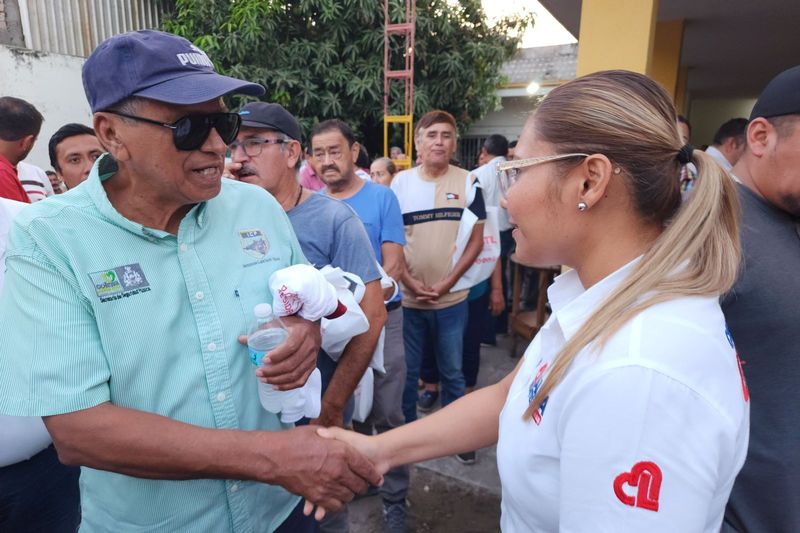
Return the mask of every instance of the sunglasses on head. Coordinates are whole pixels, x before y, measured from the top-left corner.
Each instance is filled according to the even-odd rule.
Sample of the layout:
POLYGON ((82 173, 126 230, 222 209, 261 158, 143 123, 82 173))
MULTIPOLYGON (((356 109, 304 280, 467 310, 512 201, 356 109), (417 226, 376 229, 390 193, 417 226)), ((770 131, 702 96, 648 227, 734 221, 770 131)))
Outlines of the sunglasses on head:
POLYGON ((236 113, 221 112, 215 113, 186 115, 171 123, 167 123, 147 118, 114 111, 107 112, 130 119, 160 126, 171 129, 173 134, 173 143, 178 150, 187 151, 196 150, 204 144, 213 128, 217 131, 224 143, 228 145, 234 141, 238 133, 241 123, 241 117, 236 113))

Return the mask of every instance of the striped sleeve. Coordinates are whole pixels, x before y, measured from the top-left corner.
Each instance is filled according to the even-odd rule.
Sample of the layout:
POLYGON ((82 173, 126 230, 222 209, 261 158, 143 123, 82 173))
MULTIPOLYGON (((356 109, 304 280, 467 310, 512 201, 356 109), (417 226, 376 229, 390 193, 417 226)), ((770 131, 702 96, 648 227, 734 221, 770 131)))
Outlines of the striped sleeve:
POLYGON ((110 370, 103 349, 95 320, 89 306, 63 274, 36 254, 28 255, 15 254, 7 257, 7 272, 5 286, 0 299, 0 353, 0 412, 17 416, 44 416, 62 414, 92 407, 110 400, 109 384, 110 370))

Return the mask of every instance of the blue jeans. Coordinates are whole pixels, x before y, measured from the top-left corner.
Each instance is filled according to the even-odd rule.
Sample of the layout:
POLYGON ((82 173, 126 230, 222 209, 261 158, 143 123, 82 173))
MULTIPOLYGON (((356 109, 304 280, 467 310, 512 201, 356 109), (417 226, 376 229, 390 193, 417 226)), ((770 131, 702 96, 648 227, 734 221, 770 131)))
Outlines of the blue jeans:
POLYGON ((439 371, 441 384, 441 402, 443 407, 464 395, 465 383, 462 368, 463 337, 468 315, 468 304, 466 300, 447 308, 434 310, 403 308, 403 334, 407 366, 407 375, 403 398, 403 410, 407 423, 416 420, 417 385, 423 353, 427 351, 434 353, 439 371))
MULTIPOLYGON (((490 292, 486 290, 474 299, 468 299, 468 318, 464 336, 462 368, 466 387, 476 387, 480 364, 480 344, 487 341, 487 336, 491 331, 492 319, 489 309, 490 292)), ((423 354, 420 372, 420 377, 425 384, 438 384, 440 380, 438 369, 433 355, 427 352, 423 354)))

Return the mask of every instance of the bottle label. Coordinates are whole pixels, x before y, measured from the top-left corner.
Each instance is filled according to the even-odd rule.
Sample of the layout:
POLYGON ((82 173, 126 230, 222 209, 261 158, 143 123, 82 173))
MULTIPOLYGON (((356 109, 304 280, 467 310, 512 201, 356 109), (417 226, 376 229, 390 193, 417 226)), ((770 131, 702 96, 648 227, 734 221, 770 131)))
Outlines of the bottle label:
POLYGON ((250 347, 249 352, 250 359, 253 365, 257 366, 261 366, 263 357, 266 355, 264 351, 257 350, 250 347))

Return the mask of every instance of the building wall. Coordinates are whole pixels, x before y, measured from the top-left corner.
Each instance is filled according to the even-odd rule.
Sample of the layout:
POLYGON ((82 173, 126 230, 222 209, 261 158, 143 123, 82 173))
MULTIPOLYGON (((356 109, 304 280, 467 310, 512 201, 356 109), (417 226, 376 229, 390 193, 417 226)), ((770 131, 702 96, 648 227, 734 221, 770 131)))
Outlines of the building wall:
POLYGON ((14 46, 24 46, 24 41, 18 3, 18 0, 0 0, 0 44, 4 44, 14 46))
POLYGON ((537 100, 535 97, 524 96, 520 97, 502 97, 500 109, 490 112, 481 120, 474 123, 467 132, 466 137, 485 137, 492 134, 501 134, 507 137, 510 141, 518 138, 527 118, 533 110, 537 100))
POLYGON ((26 161, 46 169, 50 168, 47 146, 50 136, 63 125, 70 122, 77 122, 91 126, 91 112, 83 90, 81 78, 81 68, 85 59, 78 57, 45 53, 0 45, 0 91, 0 95, 22 98, 35 106, 44 117, 44 122, 37 142, 26 161))
POLYGON ((752 99, 691 99, 689 119, 692 125, 692 134, 691 141, 693 145, 698 147, 711 143, 715 132, 725 122, 730 119, 739 117, 748 118, 756 100, 752 99))

